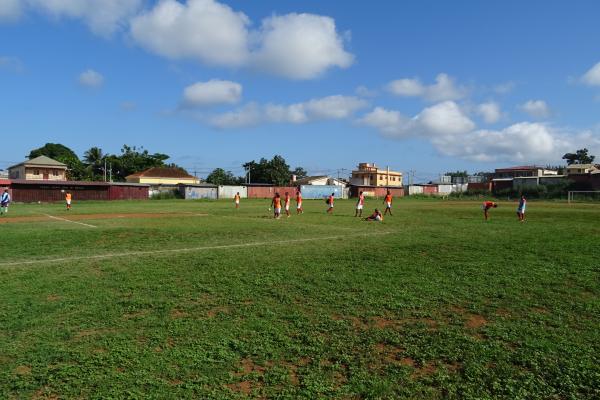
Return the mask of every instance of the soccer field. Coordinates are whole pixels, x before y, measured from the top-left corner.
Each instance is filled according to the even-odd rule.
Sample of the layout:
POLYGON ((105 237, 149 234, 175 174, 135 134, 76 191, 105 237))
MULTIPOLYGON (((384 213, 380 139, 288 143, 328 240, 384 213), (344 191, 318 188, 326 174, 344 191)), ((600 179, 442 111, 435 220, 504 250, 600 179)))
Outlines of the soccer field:
MULTIPOLYGON (((600 398, 600 205, 529 202, 526 223, 517 222, 515 202, 501 202, 484 223, 480 201, 399 200, 382 224, 354 219, 354 200, 336 202, 334 215, 326 215, 324 201, 305 201, 304 215, 272 220, 268 200, 243 200, 239 211, 228 201, 81 202, 67 213, 61 204, 12 205, 8 217, 0 217, 0 257, 0 398, 107 398, 158 399, 295 398, 533 399, 600 398)), ((365 216, 382 203, 367 199, 365 216)))

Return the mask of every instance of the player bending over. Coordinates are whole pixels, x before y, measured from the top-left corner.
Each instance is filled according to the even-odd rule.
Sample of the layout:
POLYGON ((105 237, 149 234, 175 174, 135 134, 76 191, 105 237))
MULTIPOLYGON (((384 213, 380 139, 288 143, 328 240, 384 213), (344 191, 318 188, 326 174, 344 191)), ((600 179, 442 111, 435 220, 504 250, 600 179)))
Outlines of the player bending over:
POLYGON ((370 217, 365 218, 366 221, 379 221, 379 222, 383 221, 383 216, 379 210, 377 209, 376 208, 372 215, 368 216, 370 217))
POLYGON ((10 195, 7 189, 5 189, 5 190, 0 197, 0 215, 2 215, 6 213, 8 213, 8 208, 11 201, 10 195))
POLYGON ((274 216, 275 220, 280 218, 281 210, 281 199, 280 194, 276 191, 275 195, 272 200, 271 206, 273 207, 274 212, 274 216))
POLYGON ((364 195, 362 191, 360 191, 359 194, 358 200, 356 206, 355 217, 362 217, 362 213, 364 206, 364 195))
POLYGON ((498 207, 497 203, 490 201, 484 201, 482 209, 483 207, 485 221, 487 221, 489 216, 488 211, 489 209, 498 207))
POLYGON ((297 210, 297 214, 301 214, 303 213, 302 200, 302 195, 300 190, 298 189, 296 194, 297 210))
POLYGON ((524 195, 522 195, 519 202, 517 210, 517 215, 520 222, 524 222, 525 218, 525 214, 526 204, 527 203, 526 199, 524 195))
POLYGON ((72 196, 70 192, 67 192, 65 196, 66 206, 66 210, 69 211, 70 211, 71 208, 72 196))
POLYGON ((386 207, 385 212, 384 210, 384 215, 388 214, 389 213, 391 217, 392 215, 392 210, 391 212, 392 202, 392 196, 390 191, 388 190, 386 195, 384 199, 384 203, 386 207))
POLYGON ((328 198, 326 201, 326 202, 328 205, 327 213, 333 213, 334 203, 334 199, 335 193, 332 193, 328 198))
POLYGON ((285 212, 287 217, 289 218, 290 216, 290 208, 291 198, 288 191, 287 193, 286 191, 284 201, 285 212))
POLYGON ((240 195, 238 191, 234 197, 235 207, 237 209, 239 209, 240 201, 240 195))

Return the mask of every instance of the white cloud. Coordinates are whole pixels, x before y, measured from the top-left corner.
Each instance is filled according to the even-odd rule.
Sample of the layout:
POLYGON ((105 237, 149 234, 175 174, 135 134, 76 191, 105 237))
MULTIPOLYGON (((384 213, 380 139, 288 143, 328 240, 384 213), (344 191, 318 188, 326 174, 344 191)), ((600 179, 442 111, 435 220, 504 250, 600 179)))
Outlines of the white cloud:
POLYGON ((481 162, 495 162, 499 161, 533 163, 556 163, 565 152, 581 147, 583 143, 590 148, 600 150, 600 135, 589 131, 583 132, 563 131, 546 124, 533 122, 520 122, 499 130, 475 130, 475 125, 460 109, 455 103, 448 101, 425 109, 412 118, 408 118, 399 112, 378 107, 360 119, 359 123, 376 128, 384 136, 397 139, 412 137, 418 137, 428 140, 440 154, 481 162))
POLYGON ((24 68, 22 63, 20 59, 16 57, 6 56, 0 56, 0 69, 4 69, 8 70, 12 72, 18 72, 16 73, 22 72, 24 68))
POLYGON ((194 59, 210 65, 240 66, 248 62, 249 55, 248 48, 248 33, 247 26, 250 22, 245 14, 233 11, 230 7, 212 0, 189 0, 185 5, 175 0, 162 0, 152 9, 131 19, 131 34, 134 40, 143 47, 159 55, 174 59, 194 59))
POLYGON ((423 85, 418 78, 408 78, 391 81, 386 88, 392 93, 399 96, 412 97, 422 97, 427 100, 433 102, 437 102, 451 100, 457 100, 466 96, 467 92, 467 88, 461 85, 457 85, 451 77, 444 73, 437 74, 436 83, 429 85, 423 85))
POLYGON ((530 100, 520 106, 520 109, 528 114, 532 117, 537 118, 547 118, 550 114, 550 110, 546 102, 542 100, 530 100))
POLYGON ((467 132, 474 129, 475 125, 465 114, 456 103, 450 101, 446 101, 424 109, 420 113, 413 117, 409 118, 394 110, 389 110, 379 107, 362 117, 359 121, 359 123, 376 128, 387 136, 394 137, 419 136, 432 137, 441 135, 450 136, 456 135, 467 132))
POLYGON ((22 3, 27 5, 31 10, 45 13, 57 18, 64 17, 82 19, 95 34, 106 36, 110 35, 126 24, 127 20, 139 10, 144 0, 23 0, 22 3))
POLYGON ((581 81, 585 84, 592 86, 600 86, 600 62, 598 62, 581 77, 581 81))
POLYGON ((364 97, 374 97, 378 95, 377 91, 370 89, 364 85, 360 85, 355 89, 355 93, 359 96, 364 97))
POLYGON ((283 123, 300 124, 322 120, 336 120, 349 118, 358 110, 366 107, 368 103, 361 99, 351 96, 336 95, 288 105, 274 104, 269 104, 262 106, 255 103, 248 104, 236 110, 216 115, 209 118, 209 124, 220 129, 235 128, 246 126, 254 126, 263 123, 283 123))
POLYGON ((0 0, 0 22, 5 21, 12 21, 18 19, 20 16, 22 11, 21 6, 21 0, 0 0))
POLYGON ((260 106, 255 103, 250 103, 239 109, 214 116, 209 119, 209 124, 216 128, 223 129, 230 129, 251 127, 260 124, 262 121, 262 111, 260 106))
POLYGON ((188 0, 186 4, 173 0, 162 0, 152 9, 133 18, 131 22, 131 35, 135 41, 145 48, 159 55, 174 59, 192 59, 206 64, 231 67, 247 67, 293 79, 311 79, 319 76, 332 67, 346 68, 352 64, 353 56, 344 50, 343 38, 337 33, 334 20, 328 17, 310 14, 290 14, 265 18, 258 29, 250 31, 251 22, 246 15, 214 0, 188 0))
POLYGON ((425 93, 426 88, 422 84, 418 78, 406 78, 392 81, 388 85, 388 90, 392 93, 399 96, 404 96, 408 97, 421 96, 425 93))
POLYGON ((498 122, 502 116, 502 113, 500 107, 496 102, 492 101, 480 104, 476 107, 476 111, 483 119, 486 123, 491 124, 498 122))
POLYGON ((310 14, 293 14, 274 16, 263 20, 260 30, 256 33, 259 44, 253 56, 253 62, 261 70, 292 79, 311 79, 319 76, 332 67, 348 68, 353 62, 354 57, 344 50, 343 38, 337 33, 334 20, 329 17, 310 14))
POLYGON ((80 74, 78 78, 78 82, 83 86, 93 88, 97 88, 102 86, 104 82, 104 78, 101 74, 94 70, 88 69, 80 74))
POLYGON ((565 136, 546 124, 526 122, 521 122, 500 130, 480 130, 468 133, 459 140, 453 140, 447 137, 437 137, 433 142, 434 146, 443 154, 481 162, 503 161, 532 163, 537 162, 558 162, 561 156, 574 145, 573 137, 565 136))
POLYGON ((235 104, 240 101, 242 94, 242 85, 238 83, 230 81, 214 79, 206 82, 198 82, 185 88, 183 96, 183 105, 189 107, 203 107, 224 104, 235 104))

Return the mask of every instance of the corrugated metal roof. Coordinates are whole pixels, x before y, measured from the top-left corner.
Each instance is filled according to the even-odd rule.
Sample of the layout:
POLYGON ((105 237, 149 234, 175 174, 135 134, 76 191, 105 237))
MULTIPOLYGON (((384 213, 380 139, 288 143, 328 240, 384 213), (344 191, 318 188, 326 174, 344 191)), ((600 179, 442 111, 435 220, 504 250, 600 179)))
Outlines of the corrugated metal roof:
POLYGON ((45 166, 62 167, 67 168, 67 165, 65 164, 50 158, 46 156, 40 156, 35 158, 34 158, 12 166, 8 168, 11 169, 22 165, 29 166, 45 166))
POLYGON ((130 175, 125 178, 136 177, 159 178, 175 178, 198 179, 194 176, 190 175, 186 172, 182 170, 176 168, 158 167, 153 167, 144 171, 138 172, 130 175))

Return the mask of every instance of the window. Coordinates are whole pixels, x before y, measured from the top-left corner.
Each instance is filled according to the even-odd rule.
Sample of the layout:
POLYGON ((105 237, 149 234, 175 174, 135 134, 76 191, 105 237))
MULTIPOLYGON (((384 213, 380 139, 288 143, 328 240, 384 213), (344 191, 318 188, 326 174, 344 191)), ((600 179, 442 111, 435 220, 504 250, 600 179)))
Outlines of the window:
POLYGON ((57 177, 55 176, 59 176, 58 170, 53 170, 53 174, 52 172, 53 176, 57 177))
POLYGON ((34 169, 33 171, 33 175, 37 175, 35 176, 39 175, 39 170, 38 169, 34 169))

